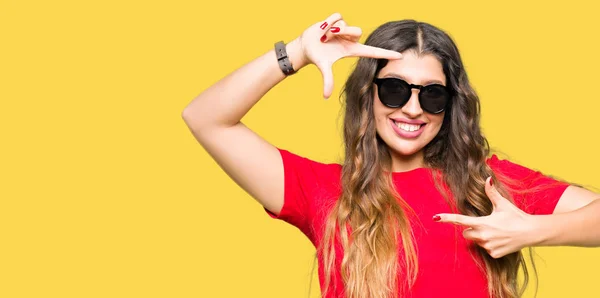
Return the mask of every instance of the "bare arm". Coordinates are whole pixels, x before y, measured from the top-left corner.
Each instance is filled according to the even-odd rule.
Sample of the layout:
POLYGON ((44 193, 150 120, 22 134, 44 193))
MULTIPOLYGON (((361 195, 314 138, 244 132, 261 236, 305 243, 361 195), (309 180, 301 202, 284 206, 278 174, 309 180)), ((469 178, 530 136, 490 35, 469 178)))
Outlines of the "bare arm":
POLYGON ((536 235, 538 235, 537 241, 534 245, 543 246, 570 246, 593 247, 600 247, 600 195, 589 190, 579 187, 571 185, 565 191, 562 195, 552 215, 536 216, 536 235))
MULTIPOLYGON (((271 50, 228 75, 202 93, 187 106, 181 115, 197 140, 226 173, 241 187, 270 211, 278 214, 283 204, 283 170, 281 158, 276 148, 243 124, 240 120, 268 91, 286 77, 279 68, 274 50, 271 50)), ((306 64, 303 60, 299 40, 297 39, 286 45, 287 52, 294 67, 297 71, 306 64)))
MULTIPOLYGON (((196 139, 228 175, 241 187, 271 212, 279 215, 284 201, 284 176, 282 159, 276 148, 240 122, 243 117, 270 89, 286 77, 279 68, 275 53, 271 50, 228 75, 196 97, 183 111, 182 116, 196 139)), ((330 97, 334 84, 331 69, 334 62, 343 57, 352 56, 359 56, 388 59, 400 59, 401 53, 362 45, 357 42, 362 33, 359 27, 346 26, 338 12, 323 21, 317 23, 305 30, 301 36, 288 44, 286 48, 294 69, 298 70, 308 64, 315 64, 321 71, 324 81, 324 97, 330 97), (333 35, 329 30, 333 25, 342 28, 333 35), (329 38, 324 42, 320 40, 324 33, 329 38)))
POLYGON ((491 176, 486 180, 485 191, 494 206, 491 215, 475 217, 458 214, 439 214, 433 217, 433 221, 447 222, 464 226, 463 234, 464 238, 472 241, 488 251, 493 258, 499 258, 527 247, 534 246, 573 246, 600 247, 600 195, 582 188, 569 185, 560 199, 555 211, 552 215, 529 215, 501 195, 491 183, 491 176))

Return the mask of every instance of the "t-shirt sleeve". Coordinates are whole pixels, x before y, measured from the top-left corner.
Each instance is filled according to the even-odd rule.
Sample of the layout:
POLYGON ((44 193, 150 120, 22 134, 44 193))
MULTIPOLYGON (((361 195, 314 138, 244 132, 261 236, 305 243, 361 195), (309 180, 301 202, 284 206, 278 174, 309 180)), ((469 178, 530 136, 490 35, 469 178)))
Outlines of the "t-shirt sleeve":
POLYGON ((278 148, 282 159, 284 171, 284 204, 278 216, 267 209, 263 207, 266 213, 272 218, 282 220, 293 225, 299 229, 310 238, 313 232, 313 227, 315 215, 333 201, 332 199, 339 195, 339 183, 341 171, 341 165, 333 163, 329 164, 321 163, 295 154, 289 151, 278 148))
POLYGON ((487 161, 499 180, 506 186, 514 201, 515 205, 527 213, 537 215, 552 214, 561 196, 569 185, 568 183, 558 180, 539 171, 531 169, 504 159, 499 159, 494 153, 487 161))

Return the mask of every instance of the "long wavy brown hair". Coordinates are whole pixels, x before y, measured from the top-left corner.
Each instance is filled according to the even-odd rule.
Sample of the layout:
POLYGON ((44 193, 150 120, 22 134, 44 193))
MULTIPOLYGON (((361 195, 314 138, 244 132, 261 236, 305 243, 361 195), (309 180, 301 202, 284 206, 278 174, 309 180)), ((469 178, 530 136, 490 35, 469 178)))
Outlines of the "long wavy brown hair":
MULTIPOLYGON (((374 96, 373 78, 389 61, 370 58, 359 58, 343 89, 342 95, 345 99, 344 130, 345 154, 341 177, 342 193, 326 219, 323 237, 317 248, 317 254, 323 257, 325 280, 323 295, 332 290, 330 284, 335 281, 336 259, 342 257, 340 273, 343 280, 345 297, 352 298, 383 298, 398 297, 405 288, 409 290, 416 280, 418 264, 410 222, 411 210, 399 195, 392 182, 391 158, 390 149, 377 134, 373 108, 374 96), (343 246, 343 256, 335 256, 335 241, 343 246), (407 286, 399 289, 399 282, 407 286)), ((511 188, 503 177, 497 177, 486 163, 491 149, 480 128, 480 100, 470 84, 458 50, 450 36, 441 30, 429 24, 412 20, 386 22, 369 35, 364 44, 400 52, 413 51, 418 55, 433 55, 441 62, 447 83, 453 92, 451 102, 445 114, 442 126, 437 136, 423 148, 425 166, 437 170, 436 186, 455 211, 469 216, 485 216, 492 212, 493 207, 484 190, 486 178, 492 176, 496 187, 505 198, 512 200, 508 192, 511 188), (442 184, 446 185, 450 193, 446 192, 442 184)), ((484 249, 478 247, 473 259, 487 275, 489 295, 497 298, 520 297, 528 283, 529 276, 523 252, 516 252, 497 259, 491 257, 484 249), (524 274, 524 282, 519 287, 518 274, 521 267, 524 274)))

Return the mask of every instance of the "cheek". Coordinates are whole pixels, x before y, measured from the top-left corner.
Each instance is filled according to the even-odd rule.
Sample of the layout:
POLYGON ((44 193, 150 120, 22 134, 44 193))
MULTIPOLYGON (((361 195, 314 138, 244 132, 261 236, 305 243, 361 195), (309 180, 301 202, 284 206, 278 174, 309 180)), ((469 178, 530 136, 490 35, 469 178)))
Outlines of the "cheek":
POLYGON ((428 115, 429 125, 428 123, 429 128, 425 137, 425 142, 429 142, 438 135, 440 131, 443 124, 443 122, 444 116, 442 112, 442 115, 428 115))
POLYGON ((438 131, 440 130, 444 120, 445 112, 442 113, 437 115, 433 115, 429 117, 431 123, 434 128, 438 131))
POLYGON ((383 128, 386 123, 387 116, 389 112, 385 110, 387 109, 376 102, 375 101, 373 108, 373 112, 377 127, 379 131, 379 129, 383 128))
POLYGON ((384 136, 394 136, 395 134, 393 130, 389 121, 390 121, 388 115, 384 114, 383 114, 376 116, 375 120, 376 122, 376 128, 377 134, 378 134, 383 137, 384 136))

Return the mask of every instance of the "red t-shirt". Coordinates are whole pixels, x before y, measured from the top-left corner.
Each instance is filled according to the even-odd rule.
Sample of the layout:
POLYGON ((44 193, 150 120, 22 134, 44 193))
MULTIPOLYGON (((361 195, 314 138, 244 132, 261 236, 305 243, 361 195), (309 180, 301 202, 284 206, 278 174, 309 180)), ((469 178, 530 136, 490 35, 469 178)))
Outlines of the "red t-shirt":
MULTIPOLYGON (((453 212, 434 185, 432 169, 419 168, 405 172, 393 172, 393 181, 400 195, 414 210, 420 222, 412 225, 418 256, 419 268, 416 283, 406 297, 418 298, 425 297, 458 297, 462 298, 477 297, 488 297, 486 276, 477 266, 470 253, 471 242, 467 242, 452 224, 435 222, 431 219, 435 214, 453 212)), ((325 164, 302 157, 283 149, 279 149, 284 164, 284 205, 278 217, 265 208, 268 215, 292 224, 305 234, 316 247, 320 244, 326 215, 331 209, 341 193, 340 187, 341 165, 335 163, 325 164)), ((522 190, 538 186, 548 186, 533 194, 511 193, 515 203, 519 208, 530 214, 551 214, 568 184, 544 175, 540 172, 515 164, 507 160, 501 160, 494 154, 486 161, 495 173, 500 172, 521 182, 522 190)), ((324 298, 344 297, 338 261, 336 273, 337 279, 337 293, 324 298)), ((323 259, 318 258, 320 287, 324 289, 323 259)), ((336 256, 342 256, 343 252, 340 246, 336 244, 336 256)))

